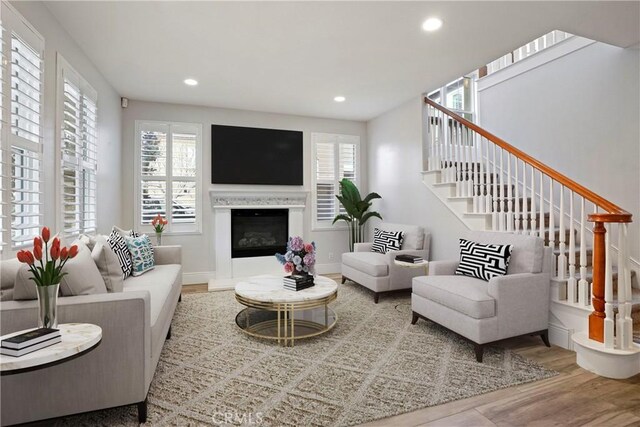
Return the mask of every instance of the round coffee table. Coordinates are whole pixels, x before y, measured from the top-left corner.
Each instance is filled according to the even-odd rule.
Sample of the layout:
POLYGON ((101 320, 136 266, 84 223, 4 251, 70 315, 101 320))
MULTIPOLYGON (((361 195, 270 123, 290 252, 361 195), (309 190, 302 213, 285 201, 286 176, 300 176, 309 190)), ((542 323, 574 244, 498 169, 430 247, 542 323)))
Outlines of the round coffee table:
MULTIPOLYGON (((81 356, 93 350, 101 343, 102 335, 102 330, 99 326, 92 324, 78 323, 58 324, 61 335, 61 342, 24 355, 19 357, 15 357, 4 355, 0 355, 0 374, 3 376, 16 374, 45 368, 65 362, 81 356)), ((32 330, 28 329, 5 335, 0 338, 4 339, 32 330)))
POLYGON ((337 321, 337 314, 327 305, 337 298, 337 283, 329 278, 318 276, 314 279, 315 286, 299 291, 284 290, 282 277, 274 276, 257 276, 235 285, 236 300, 247 307, 236 315, 236 324, 247 334, 256 337, 275 340, 285 346, 293 346, 295 340, 312 337, 325 333, 334 327, 337 321))

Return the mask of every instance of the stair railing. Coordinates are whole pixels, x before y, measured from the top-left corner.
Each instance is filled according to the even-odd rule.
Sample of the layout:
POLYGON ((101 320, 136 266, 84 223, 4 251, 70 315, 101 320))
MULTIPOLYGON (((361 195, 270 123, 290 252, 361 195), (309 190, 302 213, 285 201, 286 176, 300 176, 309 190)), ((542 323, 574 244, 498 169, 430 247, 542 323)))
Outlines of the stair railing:
POLYGON ((606 348, 628 349, 632 347, 631 290, 631 274, 627 238, 628 224, 632 222, 632 215, 621 208, 482 128, 426 97, 426 137, 427 170, 440 171, 441 181, 455 184, 456 197, 472 199, 473 215, 484 215, 491 230, 540 236, 553 251, 555 279, 566 285, 566 291, 559 297, 570 304, 593 309, 589 317, 589 338, 603 343, 606 348), (593 222, 593 232, 587 236, 587 222, 593 222), (592 284, 589 283, 588 268, 592 265, 592 284), (614 262, 617 266, 617 275, 613 271, 614 262))

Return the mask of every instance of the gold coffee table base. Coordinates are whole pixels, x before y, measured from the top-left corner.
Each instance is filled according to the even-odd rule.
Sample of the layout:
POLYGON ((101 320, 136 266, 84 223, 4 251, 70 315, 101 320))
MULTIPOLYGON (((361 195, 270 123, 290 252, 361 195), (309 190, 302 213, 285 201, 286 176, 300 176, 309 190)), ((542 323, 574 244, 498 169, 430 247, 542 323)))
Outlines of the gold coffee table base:
POLYGON ((236 323, 246 334, 255 337, 273 340, 277 340, 279 344, 286 346, 294 346, 295 340, 313 337, 327 332, 333 328, 337 321, 337 314, 327 305, 337 298, 337 291, 327 297, 294 303, 280 303, 259 301, 236 295, 236 300, 247 307, 238 313, 236 317, 236 323))

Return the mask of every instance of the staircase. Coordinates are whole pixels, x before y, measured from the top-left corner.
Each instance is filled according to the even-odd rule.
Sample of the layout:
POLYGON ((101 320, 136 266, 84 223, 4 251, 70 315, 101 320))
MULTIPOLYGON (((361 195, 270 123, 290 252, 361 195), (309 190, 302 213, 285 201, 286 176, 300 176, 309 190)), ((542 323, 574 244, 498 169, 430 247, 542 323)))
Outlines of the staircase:
POLYGON ((632 220, 631 214, 469 121, 425 97, 426 127, 424 184, 469 228, 475 230, 488 230, 541 236, 554 253, 554 276, 551 280, 552 298, 550 321, 550 335, 557 345, 576 350, 580 366, 604 376, 615 378, 627 378, 640 372, 640 288, 628 249, 627 229, 632 220))

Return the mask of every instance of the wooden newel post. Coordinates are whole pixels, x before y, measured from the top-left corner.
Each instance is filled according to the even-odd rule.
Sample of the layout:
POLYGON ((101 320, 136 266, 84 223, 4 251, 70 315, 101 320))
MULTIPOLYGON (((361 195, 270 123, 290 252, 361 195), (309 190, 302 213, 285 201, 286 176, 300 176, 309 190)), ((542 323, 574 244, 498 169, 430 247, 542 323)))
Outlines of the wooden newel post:
POLYGON ((603 223, 595 221, 593 231, 594 236, 593 259, 593 275, 592 292, 593 296, 592 303, 594 310, 589 316, 589 338, 600 342, 604 342, 604 329, 605 309, 605 258, 606 254, 605 247, 605 237, 606 229, 603 223))

